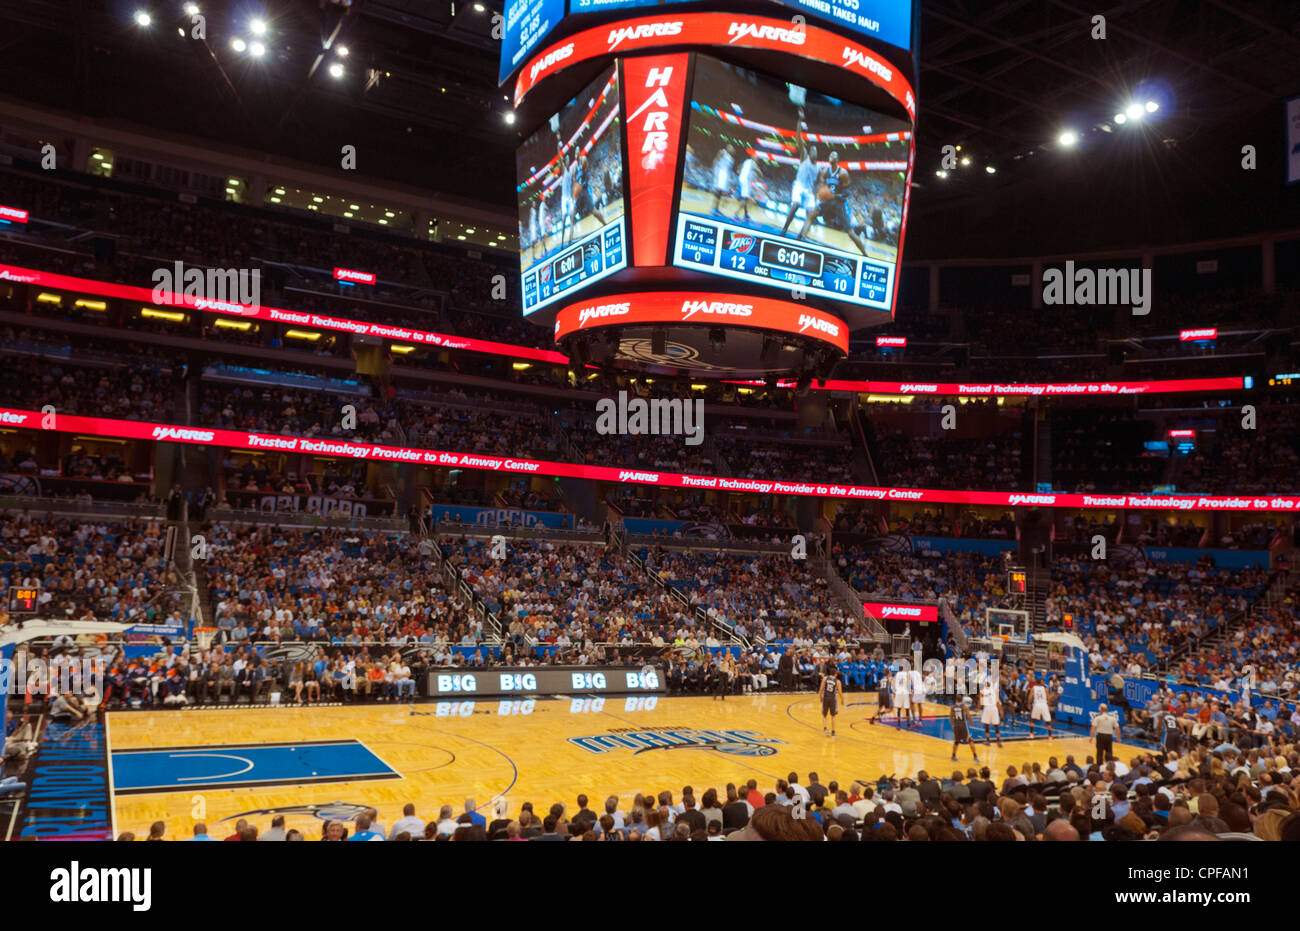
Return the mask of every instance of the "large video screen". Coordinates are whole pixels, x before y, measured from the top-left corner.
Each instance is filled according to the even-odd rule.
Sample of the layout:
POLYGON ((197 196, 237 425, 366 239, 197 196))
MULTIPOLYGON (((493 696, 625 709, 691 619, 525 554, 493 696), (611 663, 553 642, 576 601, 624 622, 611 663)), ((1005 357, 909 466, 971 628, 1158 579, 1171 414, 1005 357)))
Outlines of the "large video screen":
POLYGON ((618 79, 613 65, 525 142, 516 153, 523 311, 525 316, 627 265, 618 79))
POLYGON ((909 146, 908 123, 703 56, 698 55, 672 261, 676 266, 749 281, 890 311, 899 259, 909 146))

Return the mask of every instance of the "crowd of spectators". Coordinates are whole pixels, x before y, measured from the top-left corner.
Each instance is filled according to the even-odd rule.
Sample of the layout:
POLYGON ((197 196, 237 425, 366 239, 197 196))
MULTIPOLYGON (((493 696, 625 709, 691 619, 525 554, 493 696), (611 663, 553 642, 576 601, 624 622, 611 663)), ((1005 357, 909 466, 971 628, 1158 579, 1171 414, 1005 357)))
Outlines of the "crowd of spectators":
POLYGON ((789 553, 742 554, 713 550, 670 549, 657 546, 640 550, 645 564, 715 623, 743 638, 758 638, 768 642, 794 639, 831 640, 854 633, 856 621, 808 560, 792 560, 789 553))
POLYGON ((873 460, 881 482, 889 486, 919 488, 980 488, 1005 491, 1026 490, 1029 479, 1022 466, 1023 437, 1017 432, 993 434, 975 439, 950 438, 907 431, 900 428, 877 427, 873 460))
POLYGON ((4 510, 0 515, 0 576, 5 589, 39 583, 38 614, 46 617, 73 620, 150 624, 168 623, 181 609, 166 593, 166 563, 163 557, 164 528, 153 521, 85 521, 4 510))

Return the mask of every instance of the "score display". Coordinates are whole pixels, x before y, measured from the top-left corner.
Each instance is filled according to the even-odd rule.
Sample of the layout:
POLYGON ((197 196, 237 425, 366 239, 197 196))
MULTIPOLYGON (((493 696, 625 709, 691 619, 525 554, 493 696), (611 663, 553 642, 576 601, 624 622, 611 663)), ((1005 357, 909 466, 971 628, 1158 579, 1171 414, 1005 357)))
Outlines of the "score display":
POLYGON ((28 616, 36 614, 38 610, 41 592, 41 586, 13 586, 8 589, 8 613, 12 616, 28 616))
POLYGON ((428 672, 427 693, 429 697, 525 695, 567 695, 583 693, 658 693, 663 691, 663 680, 655 667, 544 666, 515 668, 467 667, 439 667, 428 672))
POLYGON ((610 67, 520 146, 516 156, 523 315, 527 315, 626 266, 627 260, 623 180, 619 82, 615 67, 610 67))
POLYGON ((911 138, 907 122, 698 55, 671 262, 677 267, 749 281, 891 312, 905 221, 904 208, 911 138))

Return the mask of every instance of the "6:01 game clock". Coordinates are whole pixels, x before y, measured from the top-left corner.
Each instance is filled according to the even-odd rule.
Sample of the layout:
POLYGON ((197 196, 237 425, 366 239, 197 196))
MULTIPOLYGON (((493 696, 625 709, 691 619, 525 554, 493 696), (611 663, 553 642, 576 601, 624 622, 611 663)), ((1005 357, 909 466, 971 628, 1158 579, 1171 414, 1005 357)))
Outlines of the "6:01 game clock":
POLYGON ((8 613, 13 616, 25 616, 34 615, 38 609, 41 591, 40 587, 24 586, 15 586, 8 589, 8 613))

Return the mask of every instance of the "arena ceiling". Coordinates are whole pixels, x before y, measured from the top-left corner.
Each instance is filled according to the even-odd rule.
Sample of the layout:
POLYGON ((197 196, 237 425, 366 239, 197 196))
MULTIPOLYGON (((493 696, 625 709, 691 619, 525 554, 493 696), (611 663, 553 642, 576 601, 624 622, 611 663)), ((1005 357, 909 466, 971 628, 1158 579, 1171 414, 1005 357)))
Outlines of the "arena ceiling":
MULTIPOLYGON (((1077 0, 921 0, 918 160, 907 258, 1051 251, 1058 235, 1067 249, 1198 238, 1300 224, 1300 193, 1282 188, 1282 101, 1300 92, 1300 6, 1289 0, 1139 0, 1092 6, 1077 0), (1161 108, 1149 118, 1116 126, 1115 112, 1155 94, 1161 108), (938 177, 946 145, 958 146, 971 163, 938 177), (1257 146, 1258 169, 1243 171, 1241 147, 1257 146), (1093 16, 1106 18, 1106 39, 1093 38, 1093 16), (1058 142, 1067 128, 1080 135, 1072 149, 1058 142)), ((0 4, 0 84, 12 98, 104 121, 141 124, 337 170, 340 146, 357 144, 360 173, 500 205, 512 205, 516 130, 505 122, 509 106, 496 82, 497 44, 491 37, 492 15, 503 0, 271 0, 198 3, 206 21, 207 44, 177 34, 193 27, 179 0, 27 0, 0 4), (266 54, 257 60, 230 47, 259 13, 267 18, 266 54), (350 51, 340 79, 328 74, 340 43, 350 51), (154 17, 147 29, 132 20, 141 8, 154 17)))

